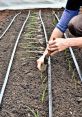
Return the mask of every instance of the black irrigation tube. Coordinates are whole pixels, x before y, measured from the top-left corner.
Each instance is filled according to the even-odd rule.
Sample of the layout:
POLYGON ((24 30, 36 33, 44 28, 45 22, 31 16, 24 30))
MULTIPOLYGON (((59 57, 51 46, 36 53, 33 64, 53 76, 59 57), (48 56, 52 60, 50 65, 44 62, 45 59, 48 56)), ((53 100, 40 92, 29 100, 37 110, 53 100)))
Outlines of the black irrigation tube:
POLYGON ((28 19, 30 15, 30 9, 29 12, 22 26, 17 38, 14 46, 13 51, 11 55, 11 56, 8 66, 6 74, 4 80, 4 82, 1 89, 0 94, 0 106, 1 106, 4 93, 8 80, 10 72, 12 65, 15 54, 18 44, 19 40, 23 30, 28 19))
MULTIPOLYGON (((74 53, 72 48, 70 46, 69 49, 74 63, 78 74, 81 81, 82 83, 82 74, 79 66, 74 53)), ((57 21, 59 21, 59 19, 56 13, 54 11, 55 18, 56 16, 57 21)), ((66 33, 65 32, 64 34, 65 40, 67 37, 66 33)))
POLYGON ((1 35, 0 37, 0 41, 1 39, 6 33, 9 29, 16 18, 19 14, 20 14, 22 13, 20 12, 16 14, 13 18, 10 23, 1 35))
MULTIPOLYGON (((52 114, 52 91, 51 78, 51 59, 49 55, 48 62, 48 89, 49 103, 49 117, 50 117, 54 116, 52 114)), ((45 27, 44 23, 41 16, 41 11, 40 9, 39 14, 40 18, 43 28, 45 36, 46 42, 47 44, 48 40, 48 39, 45 27)))

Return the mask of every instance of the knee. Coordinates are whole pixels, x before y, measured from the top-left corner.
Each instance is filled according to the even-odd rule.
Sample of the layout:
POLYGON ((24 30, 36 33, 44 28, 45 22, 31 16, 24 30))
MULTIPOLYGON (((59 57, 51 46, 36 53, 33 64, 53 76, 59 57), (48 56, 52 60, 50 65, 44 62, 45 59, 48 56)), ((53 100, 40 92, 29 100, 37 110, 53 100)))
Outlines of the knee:
POLYGON ((82 36, 82 15, 78 15, 78 16, 73 17, 70 21, 68 25, 68 28, 72 35, 73 34, 75 36, 82 36))
POLYGON ((77 36, 76 32, 77 28, 75 20, 75 17, 71 19, 68 25, 68 28, 72 35, 73 34, 75 36, 77 36))

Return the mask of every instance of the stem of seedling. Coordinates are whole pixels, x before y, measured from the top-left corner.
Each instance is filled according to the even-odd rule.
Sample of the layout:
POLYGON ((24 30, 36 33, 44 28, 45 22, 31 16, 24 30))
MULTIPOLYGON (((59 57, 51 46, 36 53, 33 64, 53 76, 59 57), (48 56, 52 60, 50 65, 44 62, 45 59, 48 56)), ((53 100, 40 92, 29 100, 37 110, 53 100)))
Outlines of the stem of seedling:
POLYGON ((72 75, 72 79, 74 79, 75 87, 76 90, 76 83, 77 85, 76 81, 75 72, 73 71, 72 75))
POLYGON ((42 86, 44 82, 45 84, 45 82, 47 78, 48 77, 45 77, 42 82, 42 84, 42 86))
POLYGON ((37 110, 36 112, 29 107, 28 106, 29 111, 35 116, 33 117, 39 117, 39 112, 37 110))
POLYGON ((70 72, 72 68, 71 64, 71 61, 69 59, 68 62, 68 69, 70 72))
POLYGON ((41 71, 41 81, 43 78, 43 73, 41 71))
POLYGON ((43 103, 45 98, 47 87, 46 85, 45 88, 43 91, 41 98, 41 102, 43 103))

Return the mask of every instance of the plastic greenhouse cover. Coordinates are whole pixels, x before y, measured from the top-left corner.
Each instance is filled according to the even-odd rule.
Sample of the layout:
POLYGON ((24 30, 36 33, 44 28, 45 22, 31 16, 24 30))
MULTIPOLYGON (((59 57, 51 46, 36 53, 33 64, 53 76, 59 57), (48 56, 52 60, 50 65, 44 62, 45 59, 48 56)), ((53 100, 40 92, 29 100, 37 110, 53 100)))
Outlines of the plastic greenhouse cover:
POLYGON ((27 9, 40 8, 58 8, 65 7, 66 1, 68 0, 0 0, 0 10, 11 9, 15 10, 18 9, 27 9))

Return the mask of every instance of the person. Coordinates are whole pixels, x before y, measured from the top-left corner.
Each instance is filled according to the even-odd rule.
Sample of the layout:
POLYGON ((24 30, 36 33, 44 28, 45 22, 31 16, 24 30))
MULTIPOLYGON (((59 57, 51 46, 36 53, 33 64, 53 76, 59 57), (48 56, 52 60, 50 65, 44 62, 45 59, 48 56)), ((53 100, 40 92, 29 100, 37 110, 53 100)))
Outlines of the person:
POLYGON ((82 4, 82 0, 68 0, 66 4, 66 6, 61 17, 54 30, 53 30, 48 43, 46 48, 43 54, 37 61, 37 67, 40 71, 41 69, 42 64, 44 64, 44 58, 47 56, 51 56, 58 52, 65 50, 67 48, 72 47, 76 46, 74 47, 80 47, 81 49, 82 45, 82 14, 78 14, 79 12, 80 7, 82 4), (65 39, 64 40, 63 35, 67 28, 68 28, 71 33, 76 37, 73 38, 69 38, 65 39))

